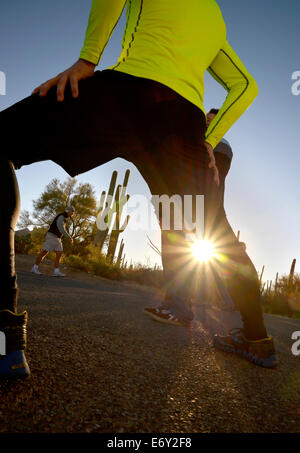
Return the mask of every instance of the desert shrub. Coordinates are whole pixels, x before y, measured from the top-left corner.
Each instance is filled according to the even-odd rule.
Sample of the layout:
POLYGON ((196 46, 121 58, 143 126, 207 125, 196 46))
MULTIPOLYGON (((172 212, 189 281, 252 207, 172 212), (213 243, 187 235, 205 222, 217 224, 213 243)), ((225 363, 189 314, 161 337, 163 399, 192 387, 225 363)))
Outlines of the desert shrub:
MULTIPOLYGON (((47 229, 43 228, 34 228, 32 232, 31 233, 31 237, 32 247, 30 250, 30 254, 38 255, 40 252, 46 236, 47 229)), ((49 258, 49 257, 50 256, 46 257, 49 258)))
POLYGON ((96 275, 97 275, 115 280, 119 280, 123 278, 123 273, 121 269, 113 264, 109 264, 105 259, 99 259, 98 261, 94 260, 90 260, 89 262, 91 271, 96 275))
POLYGON ((107 278, 116 280, 122 278, 122 270, 114 265, 109 264, 106 260, 104 256, 99 255, 98 259, 88 256, 84 258, 80 256, 74 255, 70 255, 68 256, 64 255, 63 259, 63 263, 68 266, 87 272, 93 273, 95 275, 101 276, 107 278))
POLYGON ((288 297, 284 295, 280 294, 276 294, 272 293, 273 294, 267 294, 262 296, 262 301, 263 311, 266 313, 276 314, 284 316, 289 316, 289 317, 293 316, 293 311, 290 307, 288 301, 288 297))
POLYGON ((15 253, 22 254, 29 254, 33 247, 33 246, 30 233, 29 235, 25 235, 21 236, 15 235, 15 253))
POLYGON ((124 270, 124 277, 126 280, 133 281, 137 282, 137 283, 149 286, 153 286, 157 288, 162 288, 163 284, 163 274, 162 270, 153 269, 149 267, 144 267, 138 264, 138 266, 127 269, 124 270))
POLYGON ((300 318, 300 274, 295 274, 292 280, 289 279, 289 276, 285 275, 281 276, 278 281, 276 287, 276 291, 274 287, 271 291, 263 291, 262 298, 262 304, 264 312, 269 313, 276 314, 289 317, 300 318))
POLYGON ((75 255, 64 255, 62 261, 65 265, 81 270, 87 272, 89 271, 88 264, 86 261, 84 261, 82 257, 75 255))
POLYGON ((76 255, 64 255, 62 261, 66 265, 96 275, 114 280, 122 280, 133 281, 145 285, 161 288, 163 283, 162 274, 161 270, 156 270, 140 265, 131 266, 127 269, 118 267, 116 264, 109 263, 105 256, 99 253, 99 249, 92 244, 88 246, 88 255, 84 256, 84 257, 76 255))

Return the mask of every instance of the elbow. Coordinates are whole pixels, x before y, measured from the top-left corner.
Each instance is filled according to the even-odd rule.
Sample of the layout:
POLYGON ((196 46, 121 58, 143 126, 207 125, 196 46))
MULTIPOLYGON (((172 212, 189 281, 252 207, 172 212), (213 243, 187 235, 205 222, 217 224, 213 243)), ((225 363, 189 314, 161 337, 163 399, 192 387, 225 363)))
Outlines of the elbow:
POLYGON ((248 109, 248 108, 253 102, 257 96, 259 91, 258 86, 255 80, 252 76, 248 74, 247 78, 243 80, 243 83, 240 83, 238 88, 240 93, 241 100, 244 110, 248 109))
POLYGON ((231 88, 232 92, 236 94, 241 100, 246 109, 250 106, 257 96, 259 91, 258 86, 254 78, 249 74, 247 74, 247 76, 242 77, 244 78, 239 78, 236 82, 231 88))
POLYGON ((248 85, 247 89, 250 103, 252 103, 257 96, 259 92, 259 89, 257 84, 254 78, 252 76, 248 78, 248 85))

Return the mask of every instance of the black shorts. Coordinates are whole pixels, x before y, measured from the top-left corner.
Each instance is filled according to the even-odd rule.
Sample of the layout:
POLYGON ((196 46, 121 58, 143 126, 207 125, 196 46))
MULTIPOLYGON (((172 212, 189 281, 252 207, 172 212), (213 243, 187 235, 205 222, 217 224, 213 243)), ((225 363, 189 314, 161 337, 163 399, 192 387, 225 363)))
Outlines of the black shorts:
POLYGON ((96 71, 92 77, 79 82, 79 97, 75 99, 71 96, 71 88, 67 87, 64 101, 59 103, 56 98, 56 87, 50 90, 47 96, 42 98, 37 94, 28 97, 0 113, 0 123, 6 145, 0 157, 12 161, 16 169, 29 164, 40 161, 51 160, 61 166, 72 177, 85 172, 118 157, 131 161, 137 167, 148 184, 152 193, 205 194, 212 185, 213 172, 208 167, 209 158, 204 145, 206 126, 206 118, 201 110, 174 91, 161 83, 147 79, 133 76, 117 71, 96 71))

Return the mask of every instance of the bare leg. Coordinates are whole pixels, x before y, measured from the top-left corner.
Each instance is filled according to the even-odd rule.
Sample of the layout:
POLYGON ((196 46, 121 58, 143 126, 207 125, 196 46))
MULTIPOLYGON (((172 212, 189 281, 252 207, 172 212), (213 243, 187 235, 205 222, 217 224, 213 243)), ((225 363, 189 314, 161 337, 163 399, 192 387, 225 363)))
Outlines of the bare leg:
POLYGON ((62 256, 63 252, 55 252, 56 256, 55 257, 55 268, 59 268, 59 263, 62 256))
POLYGON ((37 266, 41 263, 48 253, 48 251, 46 250, 42 250, 38 256, 37 257, 35 263, 37 266))

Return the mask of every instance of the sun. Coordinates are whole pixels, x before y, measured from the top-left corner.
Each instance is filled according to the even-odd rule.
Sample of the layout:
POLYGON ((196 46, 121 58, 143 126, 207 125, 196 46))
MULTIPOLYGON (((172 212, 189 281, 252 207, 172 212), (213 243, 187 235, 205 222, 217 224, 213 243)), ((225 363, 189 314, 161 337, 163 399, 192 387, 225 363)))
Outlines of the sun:
POLYGON ((191 244, 192 253, 193 253, 195 259, 199 261, 204 262, 211 260, 215 255, 215 248, 212 242, 209 241, 205 239, 198 241, 191 244))

